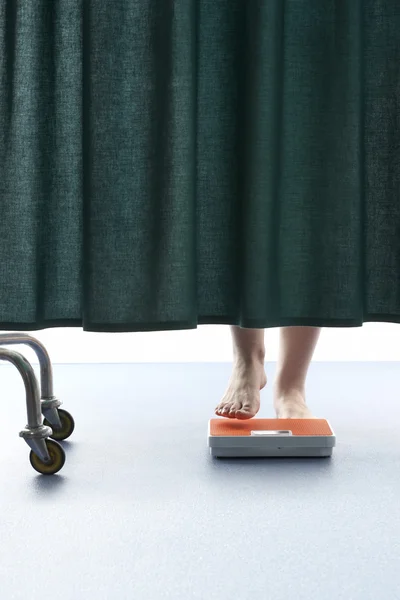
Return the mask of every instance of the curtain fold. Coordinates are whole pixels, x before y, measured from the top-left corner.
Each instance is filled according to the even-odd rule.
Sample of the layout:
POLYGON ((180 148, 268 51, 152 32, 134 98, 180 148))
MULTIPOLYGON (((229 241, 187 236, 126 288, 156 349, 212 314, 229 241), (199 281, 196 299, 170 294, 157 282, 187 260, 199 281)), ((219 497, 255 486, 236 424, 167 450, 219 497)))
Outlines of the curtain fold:
POLYGON ((400 322, 400 4, 395 0, 98 0, 0 0, 0 330, 24 330, 77 325, 87 331, 135 331, 194 328, 199 324, 234 324, 246 327, 272 327, 290 325, 359 326, 368 321, 400 322))

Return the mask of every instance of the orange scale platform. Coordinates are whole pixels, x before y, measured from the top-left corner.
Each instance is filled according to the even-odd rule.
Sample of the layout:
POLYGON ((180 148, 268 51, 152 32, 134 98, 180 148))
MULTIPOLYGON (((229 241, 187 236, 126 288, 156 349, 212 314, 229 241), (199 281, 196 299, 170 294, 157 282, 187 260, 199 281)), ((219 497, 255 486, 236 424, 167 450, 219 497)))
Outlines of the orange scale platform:
POLYGON ((331 457, 337 438, 327 420, 323 419, 267 419, 255 418, 248 420, 242 420, 219 418, 209 420, 208 431, 208 445, 212 456, 220 458, 227 457, 331 457))

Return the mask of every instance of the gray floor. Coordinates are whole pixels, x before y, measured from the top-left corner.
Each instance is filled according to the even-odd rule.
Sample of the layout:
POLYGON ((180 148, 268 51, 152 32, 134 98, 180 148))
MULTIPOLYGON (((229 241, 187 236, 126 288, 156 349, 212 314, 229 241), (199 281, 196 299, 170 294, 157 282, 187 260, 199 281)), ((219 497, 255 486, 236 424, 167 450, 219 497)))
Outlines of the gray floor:
MULTIPOLYGON (((309 404, 317 415, 329 419, 339 439, 332 459, 266 459, 216 460, 210 458, 206 445, 206 425, 229 377, 230 365, 54 365, 55 391, 76 419, 76 431, 66 444, 67 460, 63 470, 54 477, 41 477, 30 467, 28 446, 17 435, 26 422, 23 383, 12 365, 0 366, 2 406, 0 485, 0 599, 77 600, 84 599, 152 600, 227 599, 310 600, 370 600, 399 598, 400 520, 400 364, 315 364, 311 367, 308 385, 309 404)), ((270 390, 263 392, 262 416, 272 416, 270 390)), ((274 365, 267 366, 272 381, 274 365)))

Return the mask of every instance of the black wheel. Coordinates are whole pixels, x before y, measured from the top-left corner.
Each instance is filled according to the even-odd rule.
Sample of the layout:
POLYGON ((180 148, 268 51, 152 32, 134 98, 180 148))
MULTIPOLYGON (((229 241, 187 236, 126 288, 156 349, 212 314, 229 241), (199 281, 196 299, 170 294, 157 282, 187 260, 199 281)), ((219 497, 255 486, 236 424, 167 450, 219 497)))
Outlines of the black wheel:
POLYGON ((61 445, 58 442, 48 439, 45 442, 52 462, 44 463, 32 450, 30 453, 30 462, 33 468, 38 472, 45 475, 52 475, 60 471, 64 465, 66 456, 65 457, 65 452, 61 445))
POLYGON ((61 423, 61 429, 55 429, 53 425, 46 419, 44 419, 44 425, 51 427, 53 434, 49 437, 57 441, 61 441, 65 440, 70 437, 73 432, 75 427, 75 423, 73 418, 71 414, 63 409, 59 409, 58 412, 61 423))

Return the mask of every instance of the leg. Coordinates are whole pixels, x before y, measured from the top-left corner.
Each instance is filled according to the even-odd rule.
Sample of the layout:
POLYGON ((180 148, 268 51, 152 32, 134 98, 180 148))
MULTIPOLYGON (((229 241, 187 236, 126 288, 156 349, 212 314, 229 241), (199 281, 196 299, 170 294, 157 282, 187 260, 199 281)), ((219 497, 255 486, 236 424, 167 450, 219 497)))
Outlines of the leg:
POLYGON ((266 385, 267 381, 264 366, 265 355, 264 338, 264 329, 244 329, 237 327, 231 327, 234 356, 234 364, 233 373, 227 390, 221 402, 215 409, 217 415, 230 418, 247 419, 252 418, 258 411, 260 407, 260 390, 266 385))
POLYGON ((320 335, 320 328, 306 327, 288 327, 281 329, 281 338, 279 359, 277 369, 277 374, 274 387, 274 407, 278 418, 314 418, 305 403, 305 383, 309 366, 320 335))

